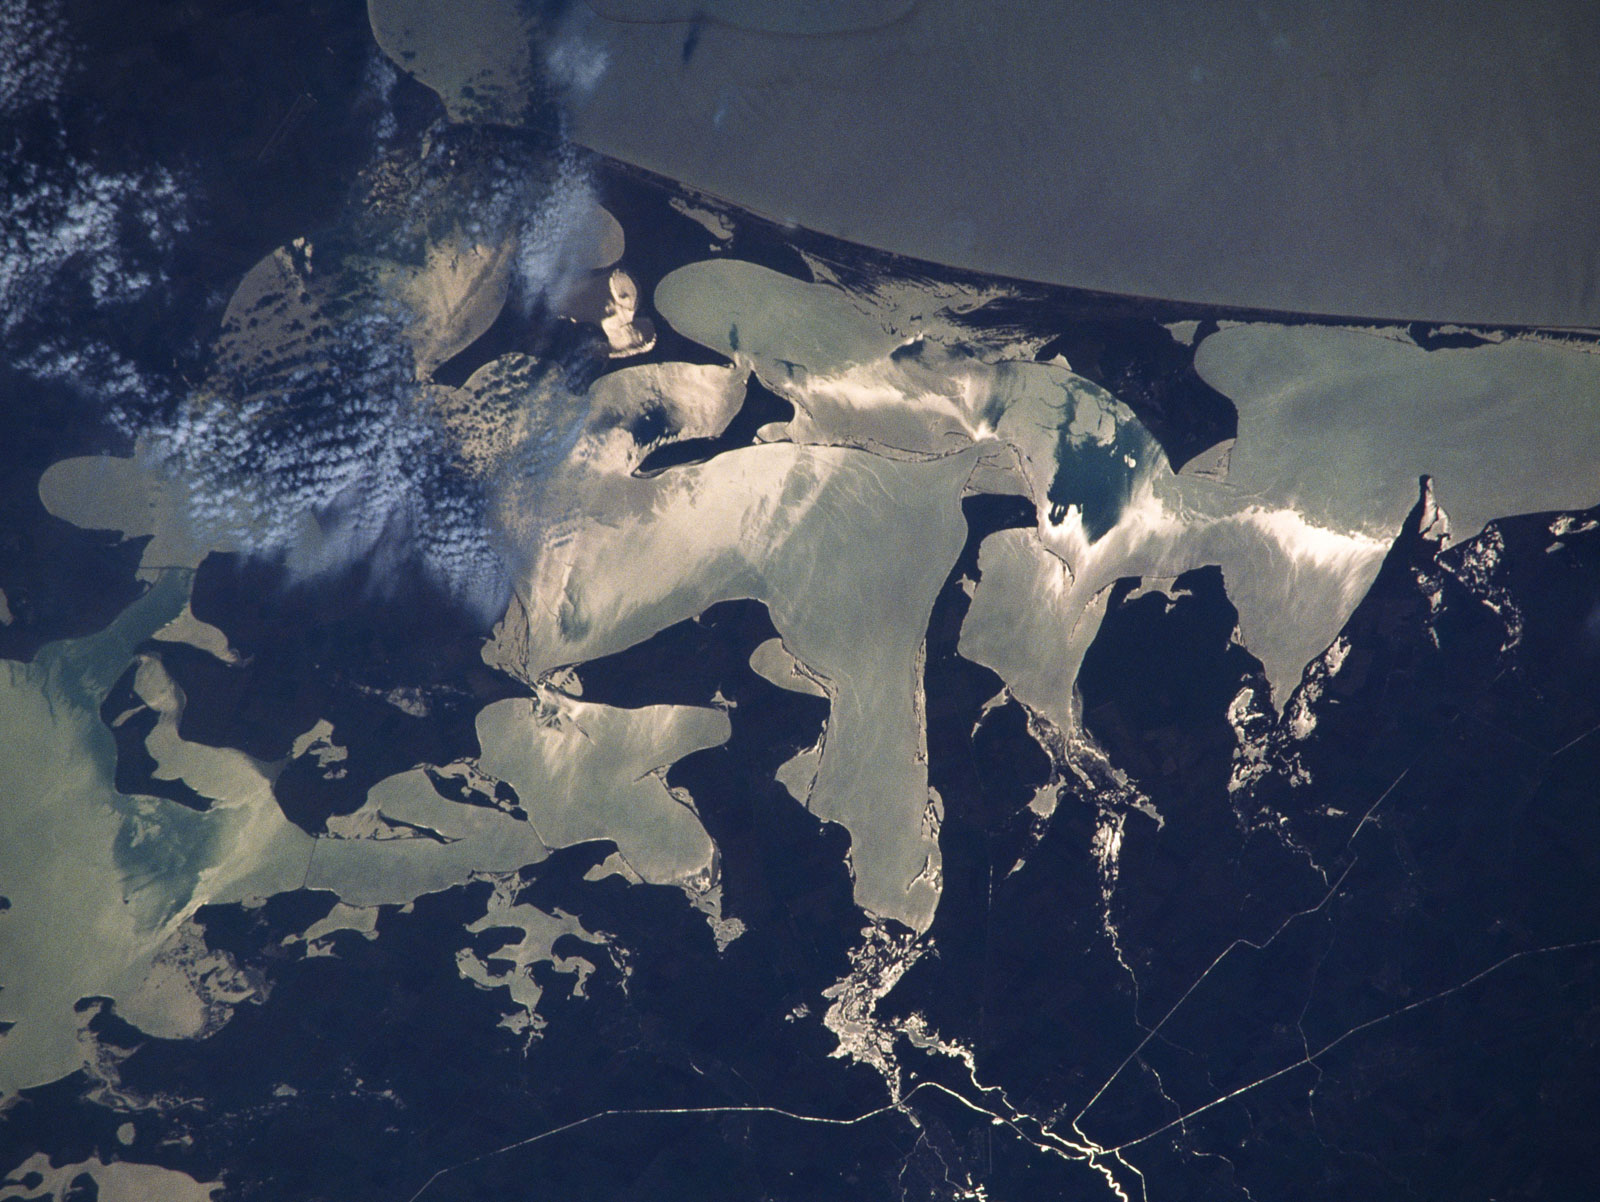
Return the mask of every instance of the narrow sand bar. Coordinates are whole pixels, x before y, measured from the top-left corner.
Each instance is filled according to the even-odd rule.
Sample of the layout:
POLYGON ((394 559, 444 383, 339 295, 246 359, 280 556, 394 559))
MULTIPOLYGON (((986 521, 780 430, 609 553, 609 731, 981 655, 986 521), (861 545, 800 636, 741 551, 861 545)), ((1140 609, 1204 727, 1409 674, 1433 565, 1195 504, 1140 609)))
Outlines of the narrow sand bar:
POLYGON ((1128 294, 1313 313, 1492 324, 1600 325, 1600 229, 1591 216, 1600 189, 1599 6, 1534 0, 1516 6, 1469 0, 1447 5, 1269 4, 1005 3, 974 8, 960 0, 924 0, 894 21, 817 36, 762 31, 759 20, 682 22, 683 4, 632 0, 625 20, 606 20, 624 5, 596 3, 582 34, 608 65, 593 90, 575 98, 573 134, 584 145, 774 218, 892 251, 969 269, 1128 294))

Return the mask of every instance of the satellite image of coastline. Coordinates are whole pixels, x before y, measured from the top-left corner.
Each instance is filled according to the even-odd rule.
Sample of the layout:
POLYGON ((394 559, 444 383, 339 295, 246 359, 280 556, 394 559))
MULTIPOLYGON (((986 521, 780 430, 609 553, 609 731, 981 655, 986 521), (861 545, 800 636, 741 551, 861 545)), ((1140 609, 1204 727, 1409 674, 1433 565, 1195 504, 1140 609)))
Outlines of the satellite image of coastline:
POLYGON ((922 0, 6 0, 0 22, 0 1202, 1303 1202, 1578 1202, 1600 1196, 1600 194, 1600 8, 1581 4, 995 3, 922 0))

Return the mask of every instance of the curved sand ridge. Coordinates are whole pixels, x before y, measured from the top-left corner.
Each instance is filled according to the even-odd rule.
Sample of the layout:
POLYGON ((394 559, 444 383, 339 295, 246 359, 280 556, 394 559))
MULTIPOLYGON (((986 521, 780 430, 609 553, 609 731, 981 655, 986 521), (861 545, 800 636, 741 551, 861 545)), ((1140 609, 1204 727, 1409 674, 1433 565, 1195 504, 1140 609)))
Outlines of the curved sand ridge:
MULTIPOLYGON (((775 219, 916 258, 991 273, 1119 293, 1291 312, 1507 325, 1600 326, 1600 238, 1590 212, 1600 185, 1600 94, 1591 83, 1600 45, 1600 9, 1545 0, 1511 6, 1476 0, 1445 6, 1290 5, 1038 4, 973 7, 960 0, 925 0, 880 25, 878 6, 830 35, 796 38, 789 5, 737 6, 746 16, 722 21, 732 6, 605 0, 568 34, 597 67, 570 95, 572 136, 581 144, 775 219)), ((474 0, 466 18, 435 0, 370 0, 380 44, 397 53, 386 31, 407 21, 412 36, 396 59, 455 105, 461 79, 471 76, 493 97, 515 96, 527 64, 501 62, 511 0, 474 0)))

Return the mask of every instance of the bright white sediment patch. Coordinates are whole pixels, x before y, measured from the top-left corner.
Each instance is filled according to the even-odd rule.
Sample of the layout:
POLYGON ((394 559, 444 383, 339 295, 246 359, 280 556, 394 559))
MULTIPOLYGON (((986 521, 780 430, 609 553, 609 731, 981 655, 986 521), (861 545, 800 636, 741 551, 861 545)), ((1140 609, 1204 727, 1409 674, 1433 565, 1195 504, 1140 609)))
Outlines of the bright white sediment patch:
POLYGON ((622 474, 612 459, 579 449, 575 472, 566 482, 570 519, 547 544, 489 653, 490 660, 532 680, 568 664, 622 649, 721 600, 750 597, 765 601, 788 650, 821 682, 833 702, 828 738, 809 797, 812 811, 849 829, 858 903, 922 930, 938 897, 921 874, 938 847, 921 832, 927 770, 917 757, 921 730, 914 703, 917 654, 935 595, 964 538, 958 500, 970 469, 971 452, 924 462, 894 462, 856 450, 771 444, 742 449, 647 480, 622 474))
MULTIPOLYGON (((358 377, 382 386, 344 408, 308 413, 311 442, 238 442, 268 408, 251 389, 225 397, 215 380, 164 436, 169 472, 152 471, 152 458, 71 460, 51 467, 39 489, 50 511, 82 526, 154 535, 142 565, 156 588, 103 634, 45 648, 33 666, 13 666, 3 702, 15 739, 0 760, 0 785, 18 801, 0 815, 10 910, 0 1015, 18 1025, 0 1045, 0 1095, 71 1071, 83 1058, 72 1002, 96 993, 165 1032, 202 1031, 251 986, 227 964, 203 961, 184 925, 196 906, 312 886, 337 892, 340 907, 301 938, 309 954, 331 948, 333 931, 375 932, 379 907, 539 861, 554 847, 607 838, 620 848, 601 872, 683 887, 718 922, 714 850, 689 797, 664 782, 670 763, 728 738, 728 715, 713 707, 604 707, 571 694, 572 666, 626 648, 725 599, 758 598, 781 636, 756 649, 751 667, 776 684, 829 698, 827 737, 782 767, 778 780, 815 814, 849 830, 856 901, 872 916, 926 931, 940 896, 939 805, 927 789, 922 656, 931 607, 967 536, 960 499, 981 490, 1030 496, 1040 521, 985 540, 959 649, 998 672, 1048 740, 1083 748, 1074 687, 1112 583, 1125 575, 1160 581, 1205 564, 1220 564, 1246 646, 1262 660, 1280 705, 1306 670, 1339 671, 1338 631, 1367 588, 1424 472, 1434 473, 1469 534, 1486 514, 1592 502, 1600 433, 1591 411, 1600 359, 1530 342, 1433 353, 1353 332, 1238 325, 1203 341, 1199 367, 1240 406, 1239 440, 1197 474, 1175 476, 1127 406, 1068 367, 953 346, 951 313, 984 297, 956 289, 920 309, 912 286, 852 290, 725 259, 679 269, 656 289, 657 309, 680 332, 732 357, 733 367, 655 364, 614 371, 574 396, 527 356, 505 356, 453 389, 421 378, 493 319, 516 272, 550 289, 576 276, 605 283, 614 351, 637 350, 625 281, 605 222, 583 255, 563 230, 586 198, 575 176, 547 196, 547 239, 459 225, 417 267, 347 263, 383 284, 352 337, 358 377), (212 548, 295 549, 304 572, 377 548, 397 519, 426 529, 441 573, 473 574, 489 528, 514 549, 516 594, 485 657, 536 686, 537 697, 490 704, 478 716, 481 761, 445 767, 510 782, 529 817, 446 801, 420 769, 389 776, 317 841, 286 822, 272 798, 268 766, 178 737, 183 698, 152 655, 141 660, 134 688, 160 720, 145 741, 160 779, 181 780, 216 803, 208 813, 115 793, 99 699, 149 635, 232 656, 223 633, 192 619, 181 574, 212 548), (634 432, 660 423, 659 441, 718 435, 736 413, 750 372, 797 408, 759 444, 641 479, 633 474, 648 451, 634 432), (497 485, 479 510, 414 473, 442 448, 468 478, 497 485), (356 496, 343 528, 307 531, 308 514, 330 498, 356 496)), ((219 354, 259 367, 299 371, 292 324, 320 312, 317 249, 302 241, 273 255, 239 293, 219 354)), ((873 928, 829 1015, 847 1053, 894 1072, 871 1008, 917 948, 873 928)), ((501 962, 475 956, 462 970, 488 988, 510 987, 519 1031, 538 1027, 529 969, 565 928, 565 915, 520 914, 529 936, 501 962)), ((1094 847, 1110 894, 1123 813, 1107 810, 1094 847)), ((299 750, 332 763, 344 749, 325 721, 305 731, 299 750)), ((1230 710, 1247 760, 1264 699, 1251 695, 1230 710)), ((1496 569, 1490 547, 1460 570, 1488 581, 1496 569)), ((1308 709, 1290 714, 1290 734, 1310 732, 1308 709)))
POLYGON ((478 734, 483 750, 479 763, 484 772, 513 786, 537 834, 553 848, 601 838, 616 841, 620 855, 644 881, 657 884, 682 883, 710 873, 713 847, 688 798, 673 793, 663 779, 667 767, 692 752, 724 743, 731 732, 727 715, 718 709, 657 705, 633 710, 595 704, 545 691, 536 699, 517 698, 494 703, 479 713, 478 734))

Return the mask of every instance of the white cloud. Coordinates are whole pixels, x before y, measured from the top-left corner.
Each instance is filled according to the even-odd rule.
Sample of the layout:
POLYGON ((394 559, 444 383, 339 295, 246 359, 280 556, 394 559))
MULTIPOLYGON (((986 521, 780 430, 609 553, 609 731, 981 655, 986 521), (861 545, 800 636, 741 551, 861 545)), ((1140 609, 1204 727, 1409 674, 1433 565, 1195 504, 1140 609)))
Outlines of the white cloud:
POLYGON ((605 47, 590 37, 584 28, 591 14, 582 6, 574 6, 574 10, 556 33, 545 53, 546 78, 569 100, 585 98, 592 94, 609 68, 610 56, 605 47))
POLYGON ((56 98, 72 62, 59 6, 46 0, 9 0, 0 6, 0 115, 12 115, 34 104, 47 103, 56 98))
POLYGON ((293 575, 307 579, 368 559, 379 584, 410 561, 487 620, 497 617, 509 596, 510 571, 496 517, 500 497, 513 493, 523 514, 541 502, 543 483, 567 456, 588 414, 588 399, 561 384, 561 364, 544 365, 551 374, 508 399, 522 407, 519 441, 505 454, 498 474, 485 478, 469 468, 440 416, 434 384, 418 377, 404 293, 383 283, 389 240, 404 248, 408 231, 428 229, 438 212, 470 214, 470 236, 492 246, 509 235, 517 241, 513 267, 524 295, 544 295, 578 272, 593 203, 586 178, 571 160, 542 165, 516 156, 487 164, 441 154, 408 202, 409 214, 401 232, 347 227, 344 236, 362 249, 344 261, 318 246, 299 268, 301 287, 312 299, 280 322, 280 334, 263 339, 245 335, 219 353, 216 374, 171 420, 146 436, 145 444, 187 488, 191 519, 203 536, 281 559, 293 575))

